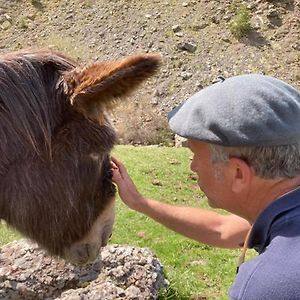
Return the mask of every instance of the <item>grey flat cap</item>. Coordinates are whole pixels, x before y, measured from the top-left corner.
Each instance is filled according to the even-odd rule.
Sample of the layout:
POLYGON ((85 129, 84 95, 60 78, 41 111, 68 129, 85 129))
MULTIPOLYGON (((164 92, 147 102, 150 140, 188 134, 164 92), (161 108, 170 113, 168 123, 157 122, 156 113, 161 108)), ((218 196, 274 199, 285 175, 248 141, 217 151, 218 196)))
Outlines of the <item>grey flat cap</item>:
POLYGON ((236 146, 283 145, 296 143, 300 142, 300 93, 295 88, 280 80, 267 76, 254 74, 231 77, 205 88, 171 111, 168 116, 170 128, 174 132, 183 137, 199 140, 214 144, 219 144, 225 146, 236 146))

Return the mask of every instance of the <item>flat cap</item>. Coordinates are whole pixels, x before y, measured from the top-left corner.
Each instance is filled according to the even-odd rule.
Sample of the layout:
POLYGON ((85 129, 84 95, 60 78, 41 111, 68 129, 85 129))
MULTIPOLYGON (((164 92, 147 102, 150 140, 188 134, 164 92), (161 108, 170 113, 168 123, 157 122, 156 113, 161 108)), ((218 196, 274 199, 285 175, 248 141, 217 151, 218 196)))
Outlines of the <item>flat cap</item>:
POLYGON ((201 90, 185 102, 172 110, 168 116, 170 128, 174 132, 183 137, 226 146, 235 146, 286 145, 300 142, 300 93, 296 89, 284 82, 269 76, 254 74, 237 76, 226 79, 213 84, 201 90))

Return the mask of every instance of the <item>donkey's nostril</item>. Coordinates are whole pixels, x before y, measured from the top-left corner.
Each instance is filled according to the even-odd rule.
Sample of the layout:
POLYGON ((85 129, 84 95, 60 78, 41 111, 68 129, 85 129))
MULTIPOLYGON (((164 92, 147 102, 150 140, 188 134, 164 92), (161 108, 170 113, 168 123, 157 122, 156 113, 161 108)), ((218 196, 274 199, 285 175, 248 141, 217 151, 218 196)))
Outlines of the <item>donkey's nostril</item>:
POLYGON ((90 249, 90 245, 89 244, 85 244, 86 251, 87 257, 90 257, 91 256, 90 249))
POLYGON ((112 236, 112 232, 109 236, 109 238, 110 240, 112 236))
POLYGON ((99 245, 97 245, 85 243, 86 244, 78 244, 73 246, 65 252, 65 259, 76 265, 85 265, 85 264, 93 262, 97 257, 100 249, 99 250, 99 245))

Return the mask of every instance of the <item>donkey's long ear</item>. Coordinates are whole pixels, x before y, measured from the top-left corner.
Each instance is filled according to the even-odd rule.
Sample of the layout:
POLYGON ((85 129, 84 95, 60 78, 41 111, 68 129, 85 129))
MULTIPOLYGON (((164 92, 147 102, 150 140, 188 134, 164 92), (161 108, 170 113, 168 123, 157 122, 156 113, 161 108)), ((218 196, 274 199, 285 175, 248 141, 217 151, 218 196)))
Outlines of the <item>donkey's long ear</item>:
POLYGON ((66 84, 65 91, 69 96, 71 102, 75 109, 82 113, 88 118, 99 121, 103 120, 103 114, 105 109, 111 107, 119 98, 128 96, 140 83, 155 73, 158 68, 160 61, 160 56, 152 54, 135 55, 119 61, 109 62, 97 62, 89 66, 82 69, 75 69, 64 75, 64 79, 66 84))

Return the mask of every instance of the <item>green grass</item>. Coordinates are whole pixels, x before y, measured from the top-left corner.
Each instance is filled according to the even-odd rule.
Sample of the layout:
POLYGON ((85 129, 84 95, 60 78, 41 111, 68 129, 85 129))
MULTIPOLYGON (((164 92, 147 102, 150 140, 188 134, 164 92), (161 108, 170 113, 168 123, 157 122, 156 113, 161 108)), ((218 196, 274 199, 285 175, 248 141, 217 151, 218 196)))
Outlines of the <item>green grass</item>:
POLYGON ((1 221, 0 224, 0 245, 3 245, 8 243, 14 240, 21 238, 21 234, 20 234, 11 228, 8 227, 4 221, 1 221))
MULTIPOLYGON (((111 243, 120 244, 125 244, 142 247, 148 247, 154 252, 164 266, 165 274, 170 283, 170 287, 167 292, 161 295, 160 299, 166 300, 187 299, 227 299, 227 291, 235 277, 235 264, 240 251, 217 249, 195 242, 177 234, 156 223, 147 217, 129 209, 119 200, 117 204, 116 222, 111 243)), ((177 205, 185 205, 207 208, 205 197, 198 188, 196 181, 191 177, 192 173, 189 169, 191 154, 187 148, 148 147, 117 146, 113 154, 124 162, 139 189, 145 196, 177 205), (161 185, 152 185, 153 178, 159 180, 161 185)), ((21 236, 1 225, 0 230, 0 240, 2 245, 21 236)))
MULTIPOLYGON (((235 264, 240 251, 216 249, 185 238, 156 223, 147 217, 126 208, 124 204, 118 201, 116 222, 112 242, 150 248, 158 257, 164 266, 166 275, 170 283, 170 290, 160 299, 199 299, 227 299, 227 291, 235 277, 235 264)), ((191 177, 192 173, 189 169, 191 154, 189 150, 185 148, 147 147, 118 146, 113 154, 123 161, 139 189, 145 196, 173 204, 207 208, 205 197, 198 187, 196 181, 191 177), (151 184, 154 178, 160 180, 161 186, 151 184)))

